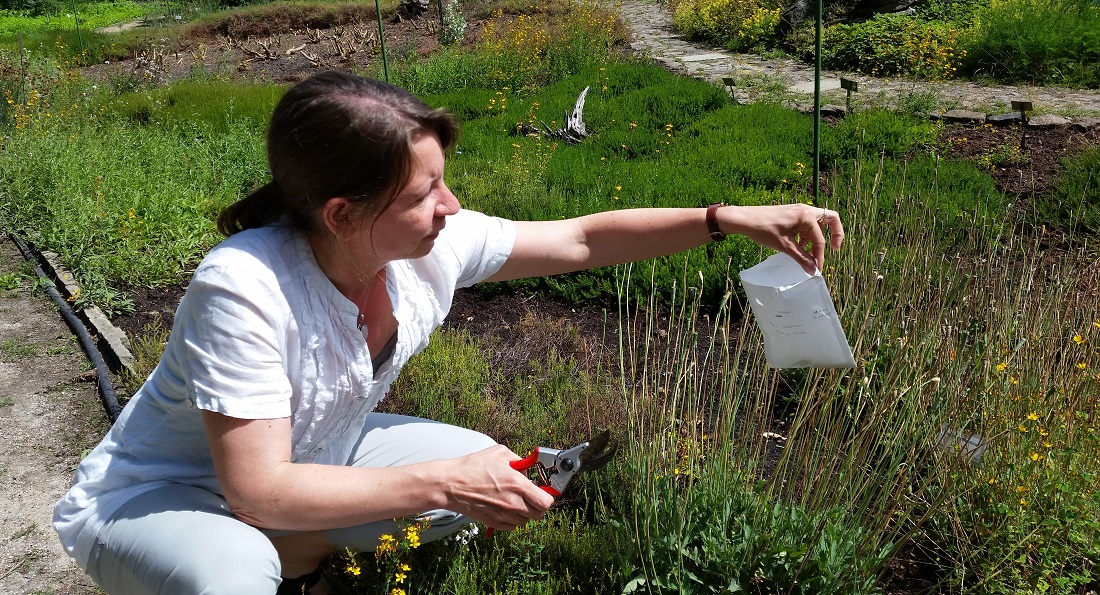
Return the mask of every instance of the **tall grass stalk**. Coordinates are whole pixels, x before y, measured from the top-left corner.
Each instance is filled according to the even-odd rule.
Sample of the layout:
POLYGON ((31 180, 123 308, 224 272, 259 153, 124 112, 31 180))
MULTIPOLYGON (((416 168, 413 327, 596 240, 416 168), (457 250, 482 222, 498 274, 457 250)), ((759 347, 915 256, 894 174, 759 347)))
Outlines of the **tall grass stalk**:
POLYGON ((1051 255, 1024 228, 1008 233, 979 206, 973 210, 970 231, 961 238, 946 231, 943 222, 959 215, 940 211, 936 184, 913 186, 911 192, 883 198, 883 159, 875 172, 865 171, 857 157, 851 178, 837 183, 835 201, 851 230, 842 252, 831 256, 825 273, 859 365, 855 370, 774 371, 766 367, 752 316, 737 324, 728 303, 707 334, 697 328, 697 292, 679 290, 676 310, 661 318, 654 304, 636 310, 624 305, 624 385, 638 442, 630 447, 636 470, 633 533, 640 572, 631 587, 646 592, 711 592, 725 586, 749 589, 766 584, 775 592, 873 592, 886 561, 913 540, 942 556, 945 585, 961 589, 977 580, 987 586, 1072 576, 1073 585, 1088 584, 1097 555, 1097 522, 1084 520, 1097 499, 1096 384, 1100 367, 1092 341, 1100 340, 1095 265, 1082 276, 1080 254, 1051 255), (1026 441, 1040 432, 1052 437, 1059 422, 1064 448, 1042 449, 1026 441), (1040 491, 1059 520, 1053 524, 1032 513, 1040 491), (787 427, 774 417, 785 400, 798 405, 787 427), (982 459, 961 440, 970 437, 987 449, 982 459), (1036 567, 1035 543, 1044 544, 1048 560, 1036 567), (996 499, 988 488, 1008 484, 996 499), (722 525, 721 531, 710 531, 703 521, 722 525), (998 532, 1017 534, 1019 539, 1005 540, 998 532))

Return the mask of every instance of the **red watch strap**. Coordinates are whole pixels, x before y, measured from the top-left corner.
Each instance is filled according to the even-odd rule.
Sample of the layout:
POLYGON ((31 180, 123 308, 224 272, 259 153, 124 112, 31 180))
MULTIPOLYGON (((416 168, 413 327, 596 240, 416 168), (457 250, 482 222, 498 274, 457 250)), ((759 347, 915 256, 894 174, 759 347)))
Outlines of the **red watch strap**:
POLYGON ((706 220, 711 239, 713 241, 722 241, 727 235, 720 230, 717 222, 716 215, 717 209, 725 205, 722 203, 716 203, 708 206, 706 214, 706 220))

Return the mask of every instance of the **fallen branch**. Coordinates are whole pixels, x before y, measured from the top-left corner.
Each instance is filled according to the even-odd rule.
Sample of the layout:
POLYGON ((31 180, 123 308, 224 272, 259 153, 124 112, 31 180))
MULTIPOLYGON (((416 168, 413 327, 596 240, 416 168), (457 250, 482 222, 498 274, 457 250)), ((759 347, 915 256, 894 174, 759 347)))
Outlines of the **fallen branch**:
MULTIPOLYGON (((554 130, 542 120, 538 120, 545 131, 546 135, 564 140, 569 143, 576 144, 584 140, 588 135, 583 119, 583 109, 586 95, 590 87, 586 87, 580 94, 571 113, 567 111, 564 115, 564 127, 554 130)), ((526 135, 538 132, 538 128, 529 124, 523 124, 517 127, 516 133, 526 135)))
POLYGON ((571 115, 567 112, 565 115, 565 126, 558 132, 559 136, 568 142, 573 143, 578 143, 588 136, 583 119, 582 114, 586 95, 590 87, 586 87, 580 94, 576 102, 571 115))

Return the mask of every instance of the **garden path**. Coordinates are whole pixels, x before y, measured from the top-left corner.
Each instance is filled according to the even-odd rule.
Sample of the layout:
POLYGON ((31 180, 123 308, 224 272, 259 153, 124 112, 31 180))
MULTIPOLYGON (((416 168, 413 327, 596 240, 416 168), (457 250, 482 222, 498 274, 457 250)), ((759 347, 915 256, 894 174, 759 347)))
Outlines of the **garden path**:
MULTIPOLYGON (((719 83, 726 77, 738 81, 732 93, 739 102, 751 102, 770 95, 804 110, 812 109, 814 86, 814 67, 789 59, 736 53, 701 42, 688 40, 675 31, 667 5, 648 0, 617 0, 617 6, 624 22, 634 35, 631 47, 635 53, 656 60, 672 71, 719 83)), ((987 86, 965 81, 917 81, 893 78, 887 79, 854 74, 822 71, 822 103, 846 104, 846 92, 840 88, 840 75, 858 82, 859 91, 851 96, 854 109, 866 105, 896 106, 907 97, 922 98, 934 96, 940 108, 1002 113, 1010 111, 1011 101, 1031 101, 1036 112, 1058 114, 1076 119, 1089 116, 1100 116, 1100 90, 1081 90, 1047 87, 997 85, 987 86)))
POLYGON ((0 274, 10 281, 14 275, 22 280, 17 287, 0 289, 0 422, 5 430, 0 456, 0 594, 92 595, 101 593, 62 548, 51 524, 53 505, 68 488, 82 451, 95 445, 108 428, 98 400, 95 371, 89 372, 87 360, 51 300, 26 276, 28 270, 20 252, 4 233, 0 233, 0 274))

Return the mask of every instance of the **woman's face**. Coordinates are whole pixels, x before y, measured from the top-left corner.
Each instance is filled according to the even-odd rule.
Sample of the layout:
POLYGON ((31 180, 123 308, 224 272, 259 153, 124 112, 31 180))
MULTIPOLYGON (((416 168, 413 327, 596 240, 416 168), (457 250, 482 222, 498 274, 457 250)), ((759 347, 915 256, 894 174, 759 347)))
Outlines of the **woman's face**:
POLYGON ((363 248, 374 255, 381 263, 402 259, 415 259, 426 255, 430 252, 439 233, 445 227, 445 217, 457 213, 460 208, 459 202, 444 182, 444 156, 441 144, 435 134, 424 134, 413 143, 413 166, 409 181, 389 207, 376 216, 368 216, 364 222, 363 233, 359 235, 367 242, 363 248))

